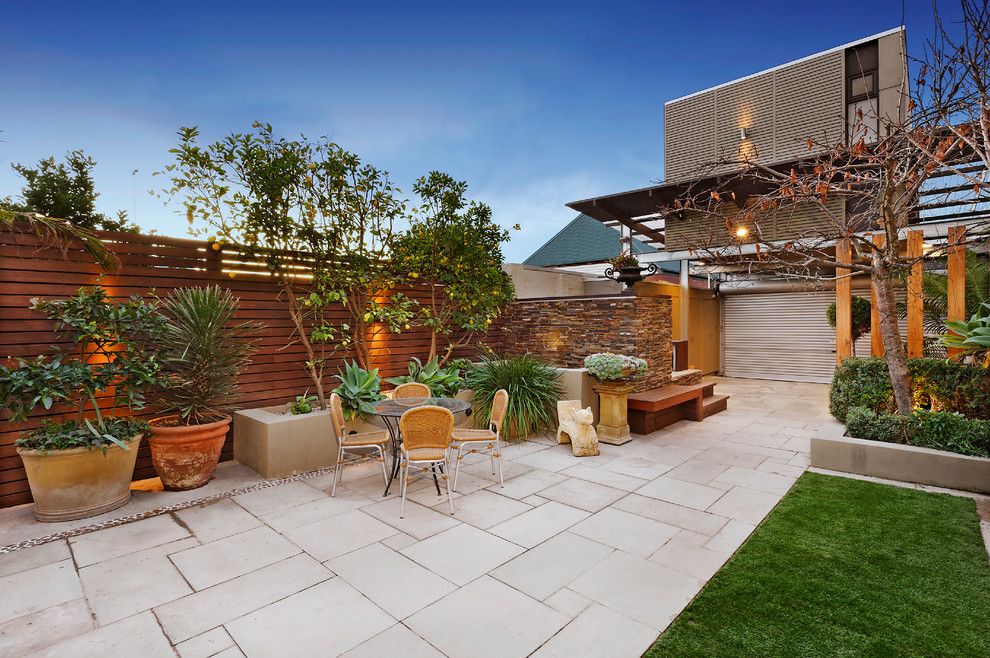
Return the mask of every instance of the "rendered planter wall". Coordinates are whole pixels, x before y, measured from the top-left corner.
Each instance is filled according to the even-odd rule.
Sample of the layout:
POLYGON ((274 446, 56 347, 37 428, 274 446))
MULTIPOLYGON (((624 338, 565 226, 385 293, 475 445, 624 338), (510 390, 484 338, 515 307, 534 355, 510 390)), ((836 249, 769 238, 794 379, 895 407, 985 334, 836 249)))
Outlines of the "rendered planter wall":
POLYGON ((990 459, 961 455, 927 448, 879 442, 847 437, 833 438, 816 438, 811 439, 811 466, 824 469, 981 493, 990 494, 990 459))
POLYGON ((240 410, 234 413, 233 429, 234 439, 234 460, 250 468, 266 479, 275 479, 330 466, 336 464, 338 441, 332 429, 329 411, 318 410, 308 414, 294 415, 283 413, 285 406, 272 406, 255 409, 240 410))

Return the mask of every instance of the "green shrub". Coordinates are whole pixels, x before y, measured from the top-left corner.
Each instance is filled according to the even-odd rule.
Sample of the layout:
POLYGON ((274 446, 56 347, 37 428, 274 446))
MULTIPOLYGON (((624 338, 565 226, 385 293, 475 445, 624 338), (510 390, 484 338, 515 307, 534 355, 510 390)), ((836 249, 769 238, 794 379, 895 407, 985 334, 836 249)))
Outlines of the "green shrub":
POLYGON ((853 437, 869 440, 896 443, 908 443, 916 428, 917 423, 916 418, 887 413, 878 414, 868 408, 859 406, 849 408, 846 418, 846 425, 848 434, 853 437))
POLYGON ((969 419, 960 414, 952 412, 938 412, 918 411, 915 415, 919 422, 917 430, 909 440, 909 444, 967 455, 981 457, 990 457, 990 420, 969 419))
POLYGON ((313 405, 318 402, 318 397, 314 395, 310 395, 307 388, 304 394, 296 396, 295 400, 290 405, 289 410, 292 415, 301 415, 308 414, 313 412, 313 405))
POLYGON ((509 438, 525 438, 532 434, 550 431, 556 426, 556 404, 563 394, 557 370, 550 364, 526 353, 520 356, 506 356, 494 355, 486 356, 468 370, 466 387, 472 389, 472 401, 479 424, 486 425, 490 416, 491 406, 495 393, 500 389, 505 389, 509 395, 509 406, 502 433, 509 438))
POLYGON ((847 431, 850 436, 868 440, 912 445, 979 457, 990 457, 990 421, 967 418, 959 413, 919 410, 909 417, 888 413, 877 414, 864 407, 851 407, 847 414, 847 431))
MULTIPOLYGON (((917 409, 957 412, 969 418, 990 418, 990 369, 939 359, 917 358, 908 360, 908 368, 912 378, 912 392, 917 409)), ((890 412, 894 410, 892 390, 886 363, 881 357, 855 357, 847 359, 837 368, 831 385, 829 407, 833 416, 845 423, 847 411, 853 407, 865 407, 875 413, 890 412)))
POLYGON ((360 367, 356 361, 344 362, 344 370, 335 376, 341 383, 334 391, 340 397, 345 418, 349 420, 358 417, 366 417, 374 412, 373 403, 385 398, 380 391, 381 379, 376 368, 369 372, 360 367))
POLYGON ((869 358, 853 357, 845 360, 837 367, 831 385, 829 407, 831 414, 841 421, 847 422, 847 411, 853 407, 864 407, 875 413, 892 410, 892 391, 886 362, 879 358, 869 358))
POLYGON ((438 357, 435 356, 425 364, 415 357, 408 363, 408 375, 386 378, 387 382, 396 385, 412 382, 422 383, 429 387, 432 395, 436 397, 453 397, 460 389, 463 383, 460 374, 461 367, 459 363, 453 363, 444 367, 439 366, 438 357))

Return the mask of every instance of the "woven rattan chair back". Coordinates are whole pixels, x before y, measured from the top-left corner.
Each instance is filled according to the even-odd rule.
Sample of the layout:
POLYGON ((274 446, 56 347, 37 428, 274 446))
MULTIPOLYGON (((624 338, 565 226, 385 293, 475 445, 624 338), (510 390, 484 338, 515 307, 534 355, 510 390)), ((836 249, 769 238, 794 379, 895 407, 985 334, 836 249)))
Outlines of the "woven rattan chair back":
POLYGON ((400 419, 399 425, 403 446, 408 451, 424 448, 446 449, 451 441, 454 424, 453 413, 448 409, 436 406, 419 406, 404 412, 400 419))
POLYGON ((509 400, 508 392, 504 389, 500 389, 495 393, 492 403, 490 417, 490 422, 496 431, 501 431, 502 425, 508 408, 509 400))
POLYGON ((425 384, 417 382, 408 382, 398 385, 393 391, 393 399, 424 398, 431 397, 431 389, 425 384))
POLYGON ((338 439, 342 439, 346 428, 341 399, 337 393, 331 393, 329 401, 331 416, 331 420, 334 431, 338 439))

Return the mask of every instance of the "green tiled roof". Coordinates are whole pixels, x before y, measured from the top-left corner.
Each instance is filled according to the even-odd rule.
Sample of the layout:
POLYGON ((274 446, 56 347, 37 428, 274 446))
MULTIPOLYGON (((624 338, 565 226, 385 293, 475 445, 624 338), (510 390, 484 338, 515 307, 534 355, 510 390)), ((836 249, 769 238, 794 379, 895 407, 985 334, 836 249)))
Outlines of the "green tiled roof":
MULTIPOLYGON (((620 232, 584 214, 580 214, 524 261, 524 264, 545 267, 561 266, 574 264, 606 261, 620 254, 620 232)), ((657 249, 633 238, 632 249, 634 254, 656 253, 657 249)), ((676 262, 662 266, 665 271, 679 271, 676 262)))

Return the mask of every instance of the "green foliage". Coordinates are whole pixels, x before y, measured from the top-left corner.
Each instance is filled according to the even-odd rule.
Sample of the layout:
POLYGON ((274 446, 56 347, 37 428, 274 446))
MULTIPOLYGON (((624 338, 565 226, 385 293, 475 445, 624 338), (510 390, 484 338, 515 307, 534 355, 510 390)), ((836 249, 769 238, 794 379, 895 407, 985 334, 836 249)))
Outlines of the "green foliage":
POLYGON ((848 435, 858 438, 870 440, 906 444, 914 433, 918 424, 914 417, 887 413, 878 414, 866 407, 854 406, 847 411, 846 422, 848 435))
POLYGON ((130 417, 105 419, 102 430, 97 430, 93 423, 85 421, 81 423, 74 421, 55 423, 45 419, 39 429, 16 441, 16 445, 21 448, 46 452, 78 448, 99 449, 105 452, 111 445, 117 445, 125 449, 134 438, 148 429, 146 421, 130 417))
POLYGON ((307 352, 306 369, 322 402, 323 367, 339 350, 354 349, 362 366, 369 366, 368 324, 381 321, 389 332, 405 330, 415 305, 406 297, 392 292, 399 281, 389 266, 395 221, 404 218, 405 205, 386 173, 328 140, 289 139, 276 137, 270 124, 255 123, 249 133, 231 135, 201 147, 197 127, 181 128, 173 162, 164 168, 170 184, 163 194, 166 198, 181 197, 193 233, 209 233, 221 246, 228 242, 265 259, 269 269, 281 284, 296 331, 296 337, 307 352), (350 316, 349 322, 337 325, 330 315, 342 305, 350 316), (301 282, 298 268, 305 267, 313 279, 301 282), (299 254, 306 254, 306 260, 300 263, 299 254))
MULTIPOLYGON (((869 332, 871 328, 871 324, 872 306, 869 300, 863 297, 853 296, 851 307, 851 334, 854 341, 869 332)), ((829 326, 836 327, 836 303, 832 302, 826 310, 826 318, 829 326)))
POLYGON ((944 324, 948 331, 942 338, 942 342, 945 346, 959 349, 964 355, 972 358, 975 362, 980 363, 985 367, 990 367, 990 304, 983 304, 982 308, 972 315, 969 321, 949 321, 944 324))
POLYGON ((442 339, 447 347, 440 360, 445 363, 456 348, 464 346, 487 329, 513 297, 514 289, 511 279, 502 268, 504 260, 501 247, 509 238, 509 233, 493 221, 490 206, 466 200, 467 184, 441 172, 434 171, 418 180, 413 188, 422 201, 407 233, 398 236, 394 252, 395 269, 409 279, 425 285, 429 290, 429 298, 416 309, 416 321, 432 331, 430 359, 437 355, 438 344, 442 339))
POLYGON ((22 421, 38 407, 49 410, 62 403, 75 405, 78 421, 71 424, 49 424, 25 437, 23 446, 68 444, 101 447, 122 443, 123 437, 117 433, 127 426, 113 423, 113 416, 119 408, 138 410, 144 407, 146 393, 161 381, 160 364, 157 352, 165 325, 155 305, 134 297, 122 302, 112 302, 101 287, 82 288, 71 298, 49 301, 32 299, 32 309, 44 312, 53 321, 60 335, 78 347, 75 353, 57 352, 49 356, 42 355, 32 359, 20 359, 14 367, 0 366, 0 403, 9 410, 11 421, 22 421), (110 418, 105 417, 97 402, 97 396, 109 394, 112 399, 110 418), (84 440, 78 437, 83 429, 91 435, 84 440), (86 418, 87 405, 94 418, 86 418))
POLYGON ((177 413, 180 424, 195 425, 216 421, 225 416, 239 396, 237 381, 240 374, 249 363, 254 349, 250 341, 259 334, 261 326, 252 322, 236 322, 234 317, 240 303, 228 289, 211 287, 179 288, 161 303, 160 310, 168 320, 161 341, 164 380, 161 389, 156 394, 156 403, 164 413, 177 413))
MULTIPOLYGON (((922 409, 957 412, 971 418, 990 418, 990 369, 938 359, 919 358, 908 360, 908 368, 912 378, 912 393, 915 406, 922 409)), ((846 360, 837 368, 831 384, 829 405, 832 415, 845 423, 847 411, 852 407, 864 407, 875 413, 890 412, 894 410, 893 396, 887 365, 883 359, 874 357, 862 358, 855 357, 846 360)))
POLYGON ((81 150, 67 152, 64 162, 58 162, 52 157, 40 160, 36 168, 14 163, 12 167, 24 180, 24 186, 21 191, 21 204, 6 199, 1 203, 7 210, 38 213, 46 217, 61 219, 84 229, 99 229, 117 231, 136 231, 137 227, 127 220, 126 212, 121 211, 115 220, 95 211, 95 201, 98 196, 92 175, 96 162, 81 150))
POLYGON ((637 258, 628 251, 623 251, 617 256, 608 261, 613 268, 618 269, 628 267, 635 267, 639 266, 639 262, 637 258))
POLYGON ((356 361, 344 362, 344 370, 335 375, 341 384, 333 391, 340 396, 344 413, 346 419, 351 419, 355 417, 366 417, 374 412, 373 403, 385 398, 381 393, 381 379, 376 368, 370 371, 363 369, 356 361))
POLYGON ((918 410, 911 416, 883 413, 878 414, 864 407, 852 407, 847 414, 847 430, 850 436, 876 441, 905 444, 947 451, 970 456, 990 457, 990 420, 970 419, 956 412, 918 410))
POLYGON ((830 388, 829 411, 838 420, 845 422, 849 408, 856 406, 865 407, 874 412, 890 409, 892 403, 893 393, 890 381, 888 366, 883 359, 854 357, 845 360, 837 367, 830 388))
POLYGON ((309 395, 308 389, 303 395, 296 396, 295 400, 290 404, 289 410, 292 415, 301 415, 311 413, 313 410, 313 404, 318 401, 316 396, 309 395))
POLYGON ((969 456, 990 457, 990 420, 976 419, 969 419, 959 413, 949 412, 917 411, 915 415, 918 422, 918 428, 909 439, 909 443, 913 445, 948 451, 969 456))
POLYGON ((453 397, 460 389, 463 383, 460 374, 460 363, 442 368, 439 364, 438 357, 436 355, 425 364, 415 357, 408 363, 408 375, 386 378, 387 382, 396 385, 412 382, 422 383, 429 386, 431 393, 437 397, 453 397))
POLYGON ((25 230, 41 239, 42 243, 60 250, 63 258, 67 257, 70 245, 76 243, 82 246, 93 261, 106 271, 116 271, 120 264, 115 254, 93 233, 66 220, 48 217, 38 213, 6 209, 4 201, 0 200, 0 229, 11 230, 25 230))
POLYGON ((490 418, 491 406, 495 393, 500 389, 505 389, 509 395, 509 405, 503 428, 504 435, 510 438, 526 438, 534 434, 551 431, 556 425, 556 404, 563 394, 563 389, 559 381, 559 374, 552 365, 529 354, 518 356, 502 356, 494 354, 482 357, 481 362, 469 368, 466 380, 466 387, 472 390, 472 402, 480 424, 485 425, 490 418))
POLYGON ((648 367, 646 360, 637 357, 606 352, 593 354, 585 357, 584 364, 589 374, 601 381, 616 381, 641 378, 647 373, 648 367))
MULTIPOLYGON (((924 322, 926 332, 940 333, 945 331, 944 321, 948 314, 948 277, 936 271, 926 271, 923 276, 924 322)), ((967 250, 966 255, 965 288, 965 315, 969 316, 979 313, 985 303, 990 303, 990 261, 974 252, 967 250)), ((940 258, 941 268, 937 264, 935 268, 944 270, 947 265, 947 258, 940 258)), ((906 305, 901 315, 906 317, 906 305)))
POLYGON ((986 630, 987 611, 990 607, 990 569, 974 503, 969 499, 806 472, 743 545, 667 629, 644 658, 713 657, 783 657, 826 658, 861 656, 990 656, 990 635, 986 630))

